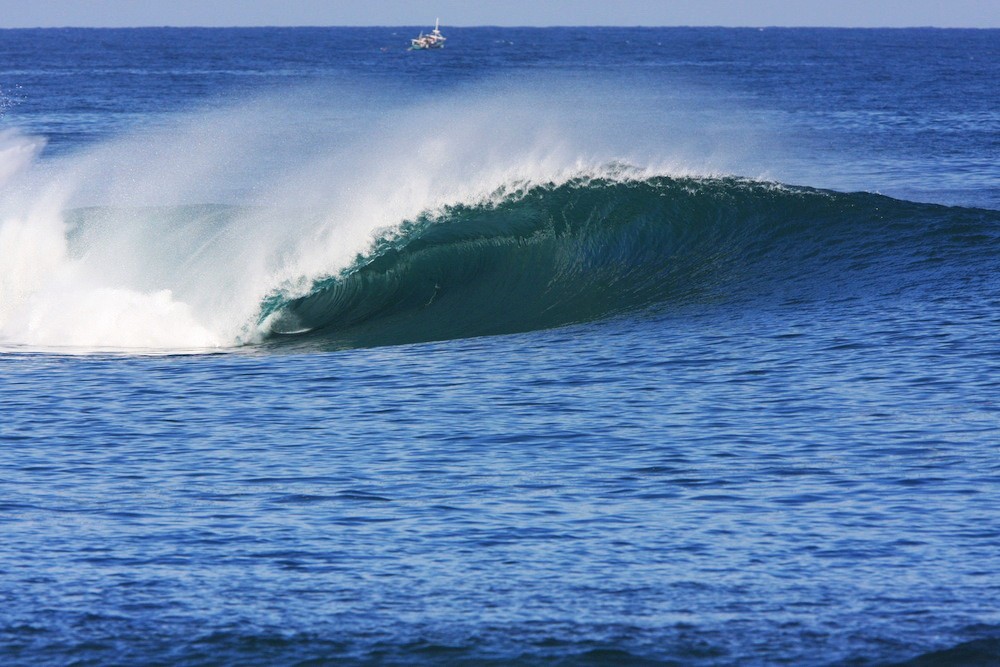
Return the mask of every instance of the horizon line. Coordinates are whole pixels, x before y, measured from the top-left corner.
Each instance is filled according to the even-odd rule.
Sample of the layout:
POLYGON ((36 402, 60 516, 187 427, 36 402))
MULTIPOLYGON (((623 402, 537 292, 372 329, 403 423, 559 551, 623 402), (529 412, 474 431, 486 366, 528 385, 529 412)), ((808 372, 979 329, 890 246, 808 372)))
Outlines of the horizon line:
MULTIPOLYGON (((606 29, 610 28, 649 29, 684 28, 771 30, 817 29, 836 30, 911 30, 915 29, 952 30, 999 30, 1000 26, 979 26, 893 25, 871 26, 811 25, 734 25, 710 24, 678 24, 656 25, 632 24, 562 24, 540 25, 460 24, 443 24, 451 28, 546 29, 562 28, 583 29, 606 29)), ((309 24, 283 25, 271 24, 191 25, 169 24, 141 24, 137 25, 47 25, 1 26, 0 30, 91 29, 99 30, 132 29, 292 29, 309 28, 419 28, 424 24, 309 24)))

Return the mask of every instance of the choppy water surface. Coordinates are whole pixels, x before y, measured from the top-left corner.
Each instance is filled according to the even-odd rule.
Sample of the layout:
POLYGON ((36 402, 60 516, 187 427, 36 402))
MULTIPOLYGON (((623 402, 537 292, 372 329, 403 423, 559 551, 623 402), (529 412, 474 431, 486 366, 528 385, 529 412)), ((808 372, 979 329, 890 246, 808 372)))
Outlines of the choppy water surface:
POLYGON ((986 665, 1000 663, 1000 232, 995 31, 621 30, 514 30, 444 30, 450 41, 441 53, 405 53, 410 29, 51 31, 0 31, 0 88, 8 96, 0 154, 0 660, 13 665, 576 664, 986 665), (605 83, 618 95, 599 105, 582 103, 605 83))

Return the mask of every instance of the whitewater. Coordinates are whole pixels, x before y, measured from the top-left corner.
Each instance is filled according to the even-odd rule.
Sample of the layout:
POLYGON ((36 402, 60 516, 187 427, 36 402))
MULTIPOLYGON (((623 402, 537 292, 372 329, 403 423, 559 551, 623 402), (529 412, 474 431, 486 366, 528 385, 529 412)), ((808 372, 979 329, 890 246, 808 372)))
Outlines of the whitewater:
POLYGON ((408 52, 410 28, 0 30, 0 572, 0 662, 6 665, 595 664, 706 665, 984 665, 1000 657, 1000 528, 994 508, 1000 504, 1000 194, 999 31, 766 29, 452 29, 439 52, 408 52))
POLYGON ((226 347, 259 340, 269 329, 258 317, 261 303, 274 292, 293 299, 313 280, 343 270, 357 254, 366 252, 378 234, 448 206, 497 203, 539 184, 611 176, 623 170, 573 148, 555 121, 567 127, 577 124, 556 108, 518 118, 488 110, 508 94, 496 93, 448 113, 462 119, 445 133, 434 131, 445 109, 403 109, 374 128, 363 128, 337 142, 277 160, 271 152, 286 132, 258 126, 278 118, 287 123, 292 103, 261 100, 220 111, 198 113, 155 135, 115 140, 45 169, 32 170, 45 139, 7 132, 2 147, 5 201, 2 322, 0 329, 7 344, 101 348, 188 349, 226 347), (219 202, 232 202, 236 188, 242 188, 234 206, 213 208, 219 202))
MULTIPOLYGON (((305 104, 317 91, 298 91, 293 102, 261 99, 220 110, 197 112, 151 135, 120 138, 41 168, 36 163, 45 139, 8 131, 1 140, 5 185, 0 330, 5 345, 38 348, 180 350, 224 349, 261 342, 275 334, 307 333, 321 325, 343 329, 407 309, 418 320, 409 334, 392 321, 372 324, 369 344, 453 338, 543 328, 638 310, 666 300, 666 274, 718 254, 712 280, 723 280, 726 246, 735 243, 734 235, 756 236, 757 252, 772 252, 764 235, 776 232, 752 226, 763 209, 817 205, 841 195, 785 186, 773 181, 722 178, 724 165, 737 165, 741 152, 717 146, 710 159, 692 160, 676 142, 689 118, 676 111, 654 124, 622 109, 606 117, 559 102, 523 115, 494 111, 501 101, 519 107, 541 97, 542 85, 534 81, 526 90, 468 90, 472 102, 393 110, 375 125, 340 130, 337 139, 276 155, 275 144, 307 141, 267 123, 322 114, 305 104), (430 243, 436 252, 466 253, 464 258, 433 257, 434 268, 391 266, 379 271, 392 287, 352 284, 402 250, 407 257, 430 243), (453 282, 480 282, 479 293, 443 312, 421 313, 453 282), (451 265, 486 261, 504 265, 490 277, 451 265), (477 308, 495 291, 507 291, 507 301, 488 313, 477 308), (664 236, 654 248, 605 249, 648 241, 637 236, 646 233, 664 236), (658 136, 657 146, 638 149, 622 138, 658 136), (442 133, 433 129, 445 112, 463 119, 442 133), (503 244, 513 244, 513 257, 491 258, 503 244), (723 211, 733 198, 746 200, 735 211, 723 211), (708 247, 685 248, 697 234, 708 247), (513 293, 508 283, 523 280, 523 293, 513 293), (360 305, 332 304, 331 300, 359 300, 360 305), (469 322, 451 328, 457 313, 469 322), (679 265, 662 268, 664 256, 679 265)), ((745 143, 762 143, 745 127, 736 127, 745 143)), ((683 275, 681 289, 696 290, 696 275, 683 275)), ((878 203, 855 201, 881 218, 878 203)), ((353 335, 351 345, 366 344, 366 338, 353 335)), ((814 216, 798 208, 792 216, 814 216)))
MULTIPOLYGON (((266 219, 251 212, 212 219, 211 211, 185 210, 172 217, 162 202, 175 202, 195 184, 226 167, 226 156, 212 152, 191 166, 187 149, 200 137, 183 136, 184 148, 168 154, 142 150, 137 141, 97 151, 42 179, 25 203, 17 203, 2 228, 5 238, 3 331, 16 342, 55 345, 200 348, 235 344, 241 337, 254 335, 249 328, 255 304, 266 290, 294 277, 295 266, 281 266, 280 254, 296 255, 296 237, 322 234, 324 228, 304 230, 294 214, 266 219), (108 199, 120 208, 118 213, 105 206, 106 215, 77 215, 79 219, 100 218, 84 228, 66 221, 69 197, 94 186, 108 190, 108 199), (68 235, 77 232, 72 255, 68 235)), ((7 136, 4 154, 10 156, 8 178, 16 177, 40 142, 27 138, 7 136)), ((342 229, 337 246, 325 250, 335 256, 319 258, 335 262, 337 250, 350 253, 351 233, 365 235, 364 225, 389 224, 358 211, 344 210, 359 231, 342 229)), ((221 150, 240 148, 220 137, 221 150)), ((178 137, 161 138, 163 151, 178 137)))

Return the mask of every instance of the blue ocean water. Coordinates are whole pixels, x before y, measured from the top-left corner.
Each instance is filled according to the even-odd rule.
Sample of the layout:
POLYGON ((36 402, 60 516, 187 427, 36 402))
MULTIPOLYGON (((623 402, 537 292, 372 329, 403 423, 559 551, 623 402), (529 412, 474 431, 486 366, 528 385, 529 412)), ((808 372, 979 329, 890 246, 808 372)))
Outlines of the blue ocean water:
POLYGON ((734 665, 1000 665, 1000 298, 1000 32, 967 30, 659 29, 448 29, 445 50, 407 52, 419 28, 0 30, 0 662, 6 665, 625 664, 734 665))

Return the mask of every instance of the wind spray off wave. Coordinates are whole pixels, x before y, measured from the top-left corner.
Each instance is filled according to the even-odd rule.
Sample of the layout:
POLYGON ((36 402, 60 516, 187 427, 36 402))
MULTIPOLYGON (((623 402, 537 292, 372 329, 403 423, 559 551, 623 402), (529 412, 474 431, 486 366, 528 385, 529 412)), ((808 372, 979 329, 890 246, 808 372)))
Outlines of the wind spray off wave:
POLYGON ((31 188, 16 182, 42 145, 40 140, 8 134, 1 139, 0 162, 7 176, 0 229, 0 344, 44 348, 82 347, 87 348, 205 348, 219 345, 219 339, 196 322, 187 305, 176 301, 169 288, 142 290, 107 278, 109 273, 100 263, 89 260, 88 247, 76 245, 65 216, 63 183, 54 183, 29 194, 31 188))
MULTIPOLYGON (((296 113, 288 100, 270 100, 190 114, 167 127, 108 142, 64 159, 37 160, 42 141, 7 133, 0 148, 0 175, 7 176, 0 205, 0 344, 25 348, 198 350, 230 347, 308 334, 334 346, 376 345, 530 330, 665 306, 746 298, 750 295, 809 290, 873 253, 880 266, 901 266, 923 252, 918 236, 948 224, 940 210, 867 195, 842 195, 742 179, 699 176, 713 166, 648 139, 643 150, 601 132, 594 117, 584 123, 561 106, 518 115, 509 111, 510 95, 490 94, 450 105, 454 122, 439 132, 440 105, 399 110, 339 134, 308 104, 296 113), (890 239, 899 253, 884 250, 890 239)), ((965 211, 957 217, 992 234, 988 213, 965 211)))
MULTIPOLYGON (((260 302, 278 286, 339 269, 370 242, 372 230, 394 224, 444 202, 461 200, 494 178, 482 174, 470 184, 460 178, 461 167, 454 163, 461 136, 449 143, 433 138, 414 143, 423 156, 424 169, 408 177, 387 159, 384 163, 369 149, 369 164, 343 162, 353 149, 335 147, 327 154, 304 155, 299 163, 267 166, 271 135, 250 130, 261 120, 251 109, 199 114, 160 134, 116 141, 62 160, 37 161, 43 140, 7 133, 0 148, 0 175, 5 179, 0 207, 0 342, 7 346, 44 347, 177 349, 225 347, 255 340, 260 302)), ((547 157, 529 151, 489 166, 527 176, 515 162, 548 171, 547 157)))
POLYGON ((448 206, 481 204, 505 188, 564 182, 580 174, 595 174, 620 149, 597 139, 602 134, 558 106, 517 114, 516 94, 487 92, 445 104, 452 120, 446 132, 440 131, 441 102, 391 111, 376 120, 357 115, 353 126, 342 128, 324 100, 305 104, 300 97, 265 99, 191 113, 70 155, 37 159, 42 140, 14 134, 5 135, 0 172, 8 176, 0 198, 4 268, 0 293, 0 340, 5 346, 152 349, 214 348, 253 343, 271 332, 260 315, 278 293, 290 299, 309 293, 315 281, 348 268, 384 231, 448 206))

